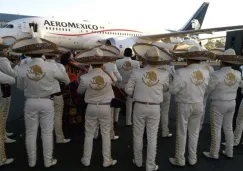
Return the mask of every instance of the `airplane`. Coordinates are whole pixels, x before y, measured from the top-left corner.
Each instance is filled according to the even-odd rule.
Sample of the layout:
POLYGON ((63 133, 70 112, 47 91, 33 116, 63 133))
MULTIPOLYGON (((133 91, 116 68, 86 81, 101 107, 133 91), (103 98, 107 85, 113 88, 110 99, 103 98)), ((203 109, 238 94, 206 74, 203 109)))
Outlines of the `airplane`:
POLYGON ((200 29, 209 4, 208 2, 204 2, 202 5, 193 16, 185 25, 183 28, 177 31, 172 31, 166 30, 159 34, 157 33, 146 33, 136 29, 127 28, 110 24, 103 24, 93 23, 86 20, 79 22, 59 20, 58 19, 50 18, 34 17, 19 19, 12 21, 8 23, 0 29, 0 38, 2 38, 5 43, 11 45, 15 41, 22 38, 26 37, 30 37, 37 36, 44 39, 48 40, 60 46, 68 49, 77 50, 83 50, 91 48, 102 44, 115 46, 120 49, 122 55, 125 48, 131 48, 135 43, 142 42, 150 43, 154 42, 163 43, 161 40, 167 39, 173 37, 178 37, 190 35, 195 35, 199 34, 204 33, 212 34, 212 32, 231 30, 238 29, 243 29, 243 25, 227 27, 222 27, 206 29, 200 29))

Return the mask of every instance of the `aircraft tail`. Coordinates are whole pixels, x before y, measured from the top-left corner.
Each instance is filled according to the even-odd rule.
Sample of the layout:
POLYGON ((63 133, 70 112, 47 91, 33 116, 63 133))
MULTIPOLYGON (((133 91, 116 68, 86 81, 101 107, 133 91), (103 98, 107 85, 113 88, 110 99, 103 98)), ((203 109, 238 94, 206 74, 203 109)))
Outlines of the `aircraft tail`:
POLYGON ((201 27, 203 23, 205 17, 209 4, 209 2, 204 2, 200 7, 190 19, 180 30, 180 31, 195 30, 201 29, 201 27))

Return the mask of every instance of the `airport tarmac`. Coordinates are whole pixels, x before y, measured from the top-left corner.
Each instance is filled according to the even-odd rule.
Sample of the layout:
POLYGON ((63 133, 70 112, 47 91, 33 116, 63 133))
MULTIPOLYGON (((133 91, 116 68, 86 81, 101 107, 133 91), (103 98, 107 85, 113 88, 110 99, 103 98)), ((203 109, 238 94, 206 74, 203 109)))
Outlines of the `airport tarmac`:
MULTIPOLYGON (((121 137, 117 140, 112 142, 112 157, 118 160, 117 166, 110 168, 103 168, 102 165, 101 137, 94 141, 93 156, 92 154, 91 166, 86 168, 80 162, 83 150, 84 132, 83 124, 77 125, 71 125, 67 123, 64 123, 64 130, 66 137, 73 140, 67 144, 55 144, 54 156, 57 158, 58 162, 56 166, 47 170, 54 171, 78 171, 82 170, 87 171, 96 171, 111 170, 117 171, 132 170, 134 171, 145 170, 145 168, 137 168, 132 162, 133 156, 132 131, 132 127, 125 127, 125 117, 122 113, 115 133, 121 137)), ((208 112, 208 108, 207 106, 205 123, 201 132, 198 147, 198 163, 194 166, 187 166, 183 168, 176 168, 169 163, 169 157, 172 157, 175 151, 175 130, 176 126, 175 121, 175 105, 174 100, 172 97, 170 115, 170 122, 169 126, 173 136, 165 139, 161 138, 161 128, 158 133, 157 156, 156 161, 159 166, 161 171, 206 171, 239 171, 243 170, 243 165, 241 164, 243 160, 243 144, 234 149, 234 159, 230 160, 226 159, 223 155, 220 155, 220 161, 212 160, 205 158, 202 154, 203 151, 208 151, 210 147, 210 132, 208 112)), ((8 123, 8 128, 9 132, 12 132, 16 135, 11 138, 18 140, 17 142, 12 144, 6 144, 7 154, 8 157, 14 157, 15 159, 14 163, 10 165, 2 167, 0 171, 20 171, 18 170, 29 171, 34 170, 38 171, 45 170, 43 163, 42 146, 39 134, 38 143, 38 157, 37 168, 33 169, 28 167, 27 156, 25 146, 25 131, 23 115, 24 100, 23 96, 23 92, 19 92, 15 87, 13 90, 12 101, 8 123)), ((144 153, 146 155, 146 139, 144 139, 144 153)), ((221 140, 225 140, 223 136, 221 140)), ((224 148, 221 145, 221 150, 224 148)), ((144 162, 145 160, 145 155, 144 156, 144 162)), ((180 66, 175 67, 179 68, 180 66)))

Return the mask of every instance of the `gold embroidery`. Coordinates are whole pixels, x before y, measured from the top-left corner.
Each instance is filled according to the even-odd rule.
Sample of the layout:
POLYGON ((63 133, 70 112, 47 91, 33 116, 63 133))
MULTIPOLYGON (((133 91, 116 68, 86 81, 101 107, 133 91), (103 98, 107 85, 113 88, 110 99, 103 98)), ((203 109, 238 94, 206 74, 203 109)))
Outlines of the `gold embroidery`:
POLYGON ((153 71, 149 71, 151 72, 146 72, 146 74, 144 74, 144 77, 142 79, 145 85, 148 85, 146 86, 151 87, 155 85, 160 81, 158 80, 157 79, 157 74, 153 71), (144 81, 147 80, 149 81, 144 81))
POLYGON ((159 69, 166 71, 166 68, 164 67, 162 67, 160 68, 159 69))
POLYGON ((209 71, 210 73, 210 69, 208 65, 205 65, 204 68, 205 69, 209 71))
POLYGON ((212 156, 214 156, 216 149, 216 137, 215 126, 214 111, 215 110, 213 105, 211 103, 210 110, 210 121, 211 135, 211 139, 210 154, 212 156))
POLYGON ((125 71, 129 71, 133 69, 133 67, 130 61, 125 61, 122 66, 122 67, 125 71))
POLYGON ((224 81, 226 85, 230 87, 234 85, 236 82, 236 78, 234 74, 235 73, 229 72, 230 73, 226 74, 224 81))
POLYGON ((196 86, 198 86, 202 84, 205 80, 205 77, 204 79, 203 75, 201 71, 194 71, 192 75, 191 76, 193 77, 190 78, 192 83, 196 86))
POLYGON ((31 65, 30 70, 29 69, 27 74, 25 75, 29 76, 27 77, 33 81, 37 82, 41 80, 43 77, 44 79, 45 73, 43 73, 42 68, 40 66, 36 65, 33 66, 32 67, 31 65))
POLYGON ((104 78, 102 76, 98 75, 98 76, 93 77, 93 81, 91 81, 90 87, 95 90, 99 91, 103 89, 107 84, 106 82, 105 84, 104 78))

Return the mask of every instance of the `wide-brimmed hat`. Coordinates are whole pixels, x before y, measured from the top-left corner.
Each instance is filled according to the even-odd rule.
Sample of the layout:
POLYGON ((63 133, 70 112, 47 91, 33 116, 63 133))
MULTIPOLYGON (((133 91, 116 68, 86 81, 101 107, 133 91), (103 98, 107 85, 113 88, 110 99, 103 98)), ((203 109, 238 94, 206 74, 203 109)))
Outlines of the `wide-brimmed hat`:
POLYGON ((9 45, 5 44, 2 38, 0 36, 0 50, 5 49, 9 47, 9 45))
POLYGON ((114 52, 104 48, 95 47, 95 48, 90 49, 83 52, 77 55, 75 59, 78 62, 86 64, 103 64, 109 62, 115 61, 122 58, 123 57, 119 56, 114 52))
POLYGON ((55 44, 49 41, 38 37, 33 37, 35 38, 26 38, 20 39, 16 41, 10 46, 10 50, 14 52, 28 54, 43 54, 48 53, 54 51, 56 51, 58 48, 55 44))
POLYGON ((69 50, 63 47, 56 47, 58 48, 50 52, 46 53, 43 54, 46 56, 54 56, 61 55, 65 53, 69 52, 69 50))
POLYGON ((225 51, 224 52, 222 55, 217 55, 216 53, 216 59, 218 59, 224 62, 234 64, 243 64, 243 56, 237 55, 236 56, 235 50, 230 48, 231 49, 228 49, 225 51))
POLYGON ((220 48, 213 48, 215 49, 210 49, 209 51, 214 53, 215 54, 219 55, 223 55, 225 50, 220 48))
POLYGON ((149 64, 158 65, 162 65, 170 63, 173 59, 174 61, 174 57, 167 49, 161 48, 159 48, 159 47, 152 44, 142 43, 138 43, 133 45, 133 49, 137 56, 142 58, 146 60, 149 64))
POLYGON ((197 60, 204 61, 209 60, 213 60, 215 58, 215 54, 211 52, 207 51, 203 51, 197 46, 191 46, 188 50, 187 52, 177 52, 173 51, 173 54, 174 56, 188 59, 197 60))
POLYGON ((100 45, 93 48, 99 48, 103 50, 108 50, 114 53, 118 56, 120 55, 120 51, 117 47, 110 45, 100 45))

